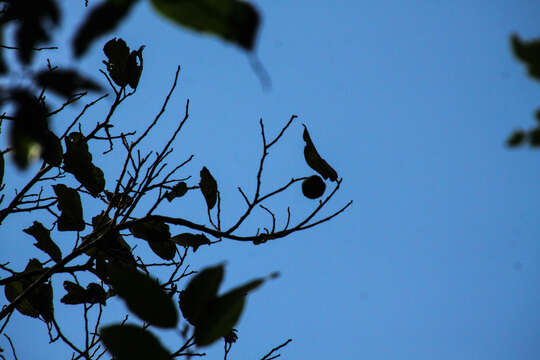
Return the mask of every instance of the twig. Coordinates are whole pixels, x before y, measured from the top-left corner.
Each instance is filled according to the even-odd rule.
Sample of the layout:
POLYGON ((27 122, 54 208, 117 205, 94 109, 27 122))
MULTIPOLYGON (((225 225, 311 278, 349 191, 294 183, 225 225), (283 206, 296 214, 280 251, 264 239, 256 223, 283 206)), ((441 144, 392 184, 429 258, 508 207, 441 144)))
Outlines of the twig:
POLYGON ((277 356, 270 358, 270 357, 273 353, 282 348, 286 346, 291 342, 292 342, 292 339, 289 339, 280 345, 272 349, 271 351, 261 358, 261 360, 268 360, 273 359, 279 356, 278 354, 277 356))
POLYGON ((14 359, 17 360, 18 360, 15 350, 15 348, 11 339, 7 334, 5 334, 3 335, 7 338, 11 348, 13 355, 14 359))

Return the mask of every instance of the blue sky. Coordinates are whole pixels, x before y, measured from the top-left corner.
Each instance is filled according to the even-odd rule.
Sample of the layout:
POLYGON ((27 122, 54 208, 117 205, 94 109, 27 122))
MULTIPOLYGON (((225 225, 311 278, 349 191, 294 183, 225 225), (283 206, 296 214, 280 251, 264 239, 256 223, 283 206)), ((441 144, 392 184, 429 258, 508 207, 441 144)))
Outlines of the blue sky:
MULTIPOLYGON (((284 359, 491 359, 537 359, 540 355, 540 244, 538 240, 538 193, 540 174, 536 150, 508 150, 503 143, 513 129, 533 127, 533 113, 539 105, 538 84, 527 78, 524 67, 513 58, 509 46, 509 35, 516 32, 524 38, 540 36, 537 20, 538 8, 530 1, 455 1, 450 3, 382 1, 363 4, 350 1, 255 1, 264 18, 256 52, 273 80, 271 90, 263 89, 244 52, 217 39, 182 30, 156 15, 146 2, 141 3, 115 33, 95 43, 80 67, 97 78, 104 58, 100 48, 111 36, 121 36, 132 49, 144 44, 144 70, 138 92, 116 115, 118 129, 143 128, 156 114, 172 80, 177 64, 182 66, 179 87, 157 132, 145 146, 150 151, 170 132, 183 113, 186 99, 190 99, 190 119, 175 145, 174 161, 181 162, 193 153, 197 157, 183 172, 197 182, 200 167, 207 166, 218 181, 223 198, 223 220, 231 223, 245 206, 236 186, 252 192, 261 148, 259 117, 264 119, 267 134, 276 134, 293 113, 300 116, 269 158, 262 187, 268 190, 297 176, 312 174, 303 159, 302 123, 306 124, 319 151, 343 178, 342 189, 329 205, 328 213, 352 199, 355 204, 335 220, 310 230, 259 246, 225 241, 215 246, 202 248, 189 260, 194 269, 224 261, 228 262, 224 290, 255 277, 278 271, 283 275, 252 294, 238 327, 240 340, 232 348, 231 359, 259 358, 274 346, 292 337, 293 341, 282 353, 284 359)), ((47 358, 63 356, 63 346, 48 346, 44 326, 16 314, 7 331, 16 342, 19 358, 47 358)), ((2 260, 21 254, 43 256, 31 247, 31 239, 17 229, 31 225, 31 217, 13 217, 0 230, 2 260)), ((296 220, 317 204, 302 197, 299 187, 269 204, 283 224, 289 205, 296 220)), ((193 192, 184 202, 164 207, 158 213, 204 221, 203 197, 193 192)), ((63 1, 66 21, 58 39, 69 39, 84 10, 83 1, 63 1)), ((251 233, 270 219, 262 210, 240 232, 251 233)), ((77 309, 63 310, 65 329, 76 329, 77 309)), ((96 156, 98 165, 117 172, 119 158, 96 156)), ((67 50, 58 54, 58 66, 74 63, 67 50)), ((177 334, 167 331, 163 341, 171 348, 177 345, 177 334)), ((222 357, 222 343, 206 351, 212 359, 222 357)), ((104 111, 92 111, 85 125, 90 128, 104 111)), ((56 302, 62 296, 61 277, 57 278, 56 302)), ((25 175, 11 170, 9 176, 22 182, 25 175)), ((12 263, 24 266, 23 256, 12 263)))

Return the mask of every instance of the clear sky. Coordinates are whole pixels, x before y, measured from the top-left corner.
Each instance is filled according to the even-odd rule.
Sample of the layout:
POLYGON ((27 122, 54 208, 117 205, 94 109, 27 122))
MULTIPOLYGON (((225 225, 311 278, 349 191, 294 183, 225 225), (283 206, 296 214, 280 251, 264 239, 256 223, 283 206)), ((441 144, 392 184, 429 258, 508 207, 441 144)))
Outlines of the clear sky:
MULTIPOLYGON (((175 146, 174 161, 181 162, 193 153, 197 157, 183 172, 197 182, 200 168, 206 165, 217 179, 223 198, 224 221, 232 222, 245 206, 236 186, 252 192, 261 148, 259 118, 263 117, 268 134, 276 134, 293 113, 299 116, 276 150, 271 152, 263 183, 266 190, 312 172, 303 161, 302 123, 306 124, 318 149, 343 179, 342 189, 329 205, 329 213, 352 199, 355 203, 343 215, 319 227, 259 246, 226 241, 211 247, 203 247, 190 259, 193 269, 227 261, 225 290, 252 278, 280 270, 281 275, 252 294, 238 327, 240 340, 232 348, 231 359, 257 359, 288 338, 294 339, 282 352, 283 359, 490 359, 534 360, 540 357, 540 247, 538 225, 540 206, 533 201, 539 194, 540 167, 537 150, 508 150, 503 143, 514 128, 534 126, 533 113, 540 105, 538 84, 527 78, 524 67, 511 56, 509 35, 516 32, 526 39, 540 35, 539 8, 533 1, 373 1, 255 1, 264 18, 256 52, 272 79, 272 88, 263 89, 244 52, 215 38, 180 29, 156 15, 147 2, 142 2, 113 35, 123 37, 132 49, 144 44, 144 71, 137 93, 117 115, 118 129, 142 128, 154 117, 169 87, 177 65, 182 66, 179 86, 161 126, 146 149, 154 148, 173 128, 183 113, 186 99, 190 98, 190 119, 175 146)), ((45 327, 16 313, 8 328, 21 359, 47 359, 63 357, 64 346, 47 346, 45 327)), ((30 225, 32 218, 19 215, 0 228, 2 262, 18 253, 44 257, 31 247, 31 238, 17 230, 30 225)), ((297 219, 317 204, 302 197, 299 187, 270 204, 283 225, 288 205, 297 219)), ((204 221, 204 199, 194 192, 184 201, 157 212, 204 221)), ((69 39, 84 10, 84 1, 64 0, 64 25, 58 39, 69 39)), ((80 68, 99 78, 105 37, 96 42, 80 68)), ((59 276, 55 300, 65 329, 76 329, 77 309, 60 310, 59 300, 63 293, 59 276)), ((269 215, 261 211, 241 231, 248 234, 270 224, 269 215)), ((95 157, 99 166, 116 171, 119 158, 95 157)), ((210 359, 222 358, 222 344, 206 349, 210 359)), ((175 332, 165 332, 165 343, 172 349, 178 342, 175 332)), ((57 65, 73 63, 68 51, 61 51, 57 65)), ((94 124, 100 113, 96 109, 87 120, 88 128, 94 124)), ((22 175, 12 170, 8 175, 22 180, 22 175)))

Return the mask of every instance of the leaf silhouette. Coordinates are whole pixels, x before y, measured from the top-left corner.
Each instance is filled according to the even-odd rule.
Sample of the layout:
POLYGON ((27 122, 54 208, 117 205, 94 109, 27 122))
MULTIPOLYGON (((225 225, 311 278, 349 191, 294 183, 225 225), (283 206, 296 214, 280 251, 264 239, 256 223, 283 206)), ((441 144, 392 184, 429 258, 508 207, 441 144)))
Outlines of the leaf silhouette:
POLYGON ((63 285, 67 293, 63 298, 62 296, 61 302, 65 304, 80 304, 87 303, 89 304, 100 303, 104 306, 106 303, 106 295, 105 291, 99 284, 95 283, 90 283, 86 289, 79 285, 73 282, 69 281, 64 281, 63 285))
POLYGON ((99 37, 113 30, 127 15, 137 0, 124 0, 122 1, 104 1, 94 7, 90 12, 81 26, 79 27, 73 40, 73 48, 75 56, 78 57, 82 56, 88 49, 91 44, 99 37))
POLYGON ((43 0, 39 1, 27 0, 19 0, 15 1, 3 1, 4 5, 2 11, 2 24, 16 19, 14 32, 16 43, 18 48, 17 55, 23 64, 29 64, 32 59, 34 53, 33 49, 37 44, 49 41, 50 37, 50 32, 54 26, 58 25, 60 20, 60 12, 55 0, 43 0))
POLYGON ((540 81, 540 40, 538 39, 530 41, 523 41, 516 35, 511 36, 511 43, 515 56, 520 60, 525 63, 528 67, 528 71, 530 76, 540 81))
POLYGON ((223 279, 224 270, 223 265, 217 265, 217 266, 205 268, 201 271, 193 278, 191 280, 187 286, 180 294, 179 298, 180 308, 185 319, 193 325, 197 326, 200 314, 204 312, 207 305, 216 298, 219 287, 223 279))
POLYGON ((165 222, 153 220, 145 220, 139 221, 134 224, 129 228, 131 232, 135 237, 149 241, 162 241, 169 240, 171 235, 170 234, 169 227, 165 222))
POLYGON ((22 230, 26 233, 34 237, 38 241, 33 245, 48 254, 55 262, 60 262, 62 258, 61 250, 59 248, 52 240, 50 236, 50 231, 43 226, 40 222, 34 221, 32 226, 22 230))
POLYGON ((68 292, 65 296, 61 298, 61 302, 65 304, 81 304, 85 302, 85 291, 86 291, 83 287, 76 283, 69 281, 64 281, 63 285, 65 290, 68 292))
POLYGON ((320 156, 315 147, 311 139, 308 131, 306 126, 304 125, 303 139, 306 143, 304 150, 305 159, 308 165, 325 179, 330 178, 331 181, 337 181, 338 176, 335 170, 320 156))
POLYGON ((66 152, 64 155, 64 170, 73 174, 78 181, 95 197, 105 189, 105 180, 103 171, 92 163, 92 156, 89 151, 87 143, 80 132, 73 132, 65 138, 66 148, 66 152))
POLYGON ((62 162, 63 152, 60 140, 52 131, 48 131, 44 134, 44 138, 43 142, 44 148, 41 155, 44 161, 49 164, 56 167, 60 166, 62 162))
POLYGON ((169 239, 161 241, 148 241, 149 245, 153 252, 161 258, 165 260, 171 260, 175 257, 176 253, 176 247, 174 243, 169 239))
POLYGON ((188 247, 192 247, 194 253, 199 247, 199 246, 207 244, 207 246, 211 244, 210 240, 203 234, 181 233, 171 238, 172 241, 181 246, 188 247))
POLYGON ((212 209, 215 205, 217 200, 217 183, 211 174, 209 170, 204 166, 200 172, 200 181, 199 185, 202 193, 207 203, 208 209, 212 209))
POLYGON ((61 214, 58 220, 58 231, 82 231, 85 227, 85 223, 83 217, 83 211, 80 197, 77 191, 62 184, 53 185, 53 189, 58 199, 58 207, 61 212, 61 214))
POLYGON ((47 134, 49 134, 47 115, 49 110, 46 104, 35 97, 29 91, 17 89, 10 92, 10 100, 15 107, 13 126, 11 127, 10 136, 11 145, 14 151, 14 157, 16 165, 21 168, 25 168, 29 164, 31 160, 40 156, 47 146, 47 134))
POLYGON ((174 186, 170 192, 169 191, 165 193, 165 197, 170 203, 173 199, 178 198, 183 196, 187 193, 188 189, 187 184, 184 182, 180 182, 174 186))
POLYGON ((213 300, 205 307, 205 311, 201 313, 195 331, 195 341, 199 347, 209 345, 215 341, 227 335, 233 328, 241 316, 245 302, 245 298, 249 292, 257 288, 264 283, 265 279, 256 279, 236 288, 213 300))
POLYGON ((178 316, 176 308, 171 298, 161 287, 158 281, 130 267, 112 263, 108 265, 108 271, 112 285, 116 293, 123 299, 130 310, 143 320, 157 327, 172 328, 176 326, 178 321, 178 316))
POLYGON ((164 16, 181 25, 194 30, 213 34, 242 47, 246 50, 252 50, 254 46, 260 21, 259 15, 253 6, 245 2, 236 0, 221 0, 219 1, 209 0, 187 1, 165 0, 151 0, 152 4, 156 10, 164 16))
POLYGON ((100 333, 102 341, 108 351, 118 360, 170 360, 172 355, 165 349, 156 336, 147 330, 140 327, 128 324, 122 325, 117 324, 101 328, 100 333))
POLYGON ((515 131, 507 140, 506 142, 509 147, 515 147, 521 145, 525 142, 527 134, 523 131, 515 131))
POLYGON ((79 74, 75 69, 58 69, 53 71, 47 70, 40 71, 36 74, 35 79, 36 83, 53 91, 62 96, 67 98, 74 94, 75 92, 84 90, 99 91, 103 89, 99 84, 92 80, 79 74))
MULTIPOLYGON (((32 317, 36 317, 40 316, 47 322, 51 322, 53 314, 52 291, 52 287, 50 283, 43 283, 38 286, 27 295, 16 307, 17 310, 23 314, 32 317)), ((12 302, 28 287, 36 280, 43 268, 40 262, 36 259, 30 259, 23 273, 37 272, 35 273, 37 274, 6 284, 4 291, 8 301, 12 302)))

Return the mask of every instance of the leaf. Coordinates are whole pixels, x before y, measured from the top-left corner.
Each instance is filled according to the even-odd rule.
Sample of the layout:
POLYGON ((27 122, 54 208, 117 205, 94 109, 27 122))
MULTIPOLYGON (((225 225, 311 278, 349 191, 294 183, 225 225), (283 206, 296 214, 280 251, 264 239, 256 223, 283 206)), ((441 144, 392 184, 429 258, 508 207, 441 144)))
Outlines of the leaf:
POLYGON ((253 6, 245 2, 236 0, 200 0, 196 1, 190 0, 152 0, 152 4, 159 13, 180 25, 194 30, 214 34, 225 40, 229 41, 240 46, 246 50, 252 50, 254 46, 260 21, 260 16, 253 6))
POLYGON ((103 305, 106 305, 106 301, 107 295, 105 291, 102 286, 96 283, 90 283, 87 287, 85 294, 86 296, 85 301, 90 304, 99 303, 103 305))
POLYGON ((507 140, 506 142, 507 146, 512 147, 516 147, 523 144, 526 138, 526 133, 522 131, 515 131, 507 140))
POLYGON ((78 181, 95 197, 105 189, 105 180, 103 171, 92 163, 92 156, 88 150, 88 146, 83 135, 79 132, 74 132, 65 138, 66 148, 66 152, 64 155, 64 170, 73 174, 78 181))
POLYGON ((169 239, 168 240, 158 241, 148 241, 149 245, 153 252, 161 258, 165 260, 171 260, 175 257, 176 253, 176 247, 174 243, 169 239))
POLYGON ((57 245, 53 242, 50 236, 50 231, 43 226, 40 222, 34 221, 32 226, 22 230, 26 233, 34 237, 38 241, 33 245, 48 254, 54 261, 58 263, 62 260, 62 256, 61 251, 57 245))
POLYGON ((128 59, 127 69, 128 77, 128 83, 131 88, 136 89, 138 85, 142 71, 143 67, 143 63, 142 52, 145 46, 141 46, 138 51, 132 51, 128 59))
POLYGON ((183 291, 181 291, 179 298, 180 308, 185 319, 193 325, 197 326, 200 315, 205 311, 206 305, 216 298, 219 287, 223 279, 223 274, 224 272, 223 265, 217 265, 219 266, 205 268, 194 277, 183 291))
POLYGON ((304 126, 303 138, 306 143, 304 150, 304 154, 306 162, 310 167, 321 175, 325 180, 329 177, 331 181, 337 181, 338 176, 335 170, 320 156, 315 147, 311 139, 308 131, 306 126, 304 126))
POLYGON ((80 197, 77 191, 62 184, 53 185, 53 189, 58 198, 58 207, 61 212, 61 214, 58 220, 58 231, 82 231, 85 227, 85 223, 83 217, 83 211, 80 197))
POLYGON ((181 246, 188 247, 192 247, 195 253, 200 246, 205 244, 210 245, 211 241, 203 234, 181 233, 171 238, 172 241, 181 246))
POLYGON ((170 239, 170 235, 169 226, 163 222, 155 220, 143 220, 136 223, 130 227, 131 234, 138 238, 146 240, 155 254, 165 260, 169 260, 173 259, 176 253, 176 248, 174 243, 170 239))
POLYGON ((195 341, 199 347, 209 345, 215 341, 227 335, 238 321, 242 313, 245 302, 246 295, 251 291, 257 288, 264 283, 265 279, 256 279, 234 289, 210 302, 206 307, 205 311, 202 312, 195 330, 195 341))
POLYGON ((103 50, 109 61, 104 61, 104 63, 107 67, 107 70, 112 80, 120 87, 125 87, 129 82, 128 66, 130 55, 130 49, 122 38, 113 38, 106 43, 103 50))
MULTIPOLYGON (((6 297, 10 303, 14 301, 24 290, 26 286, 23 281, 15 281, 7 284, 6 283, 4 291, 6 297)), ((36 318, 39 316, 39 312, 30 302, 27 297, 21 301, 19 303, 16 308, 21 314, 36 318)))
POLYGON ((158 281, 141 273, 133 268, 116 264, 109 264, 109 270, 108 271, 114 291, 123 299, 130 310, 143 320, 157 327, 172 328, 176 326, 178 321, 178 316, 176 308, 171 298, 160 286, 158 281))
POLYGON ((60 301, 65 304, 80 304, 85 303, 85 289, 81 286, 73 282, 69 281, 64 281, 63 285, 65 290, 68 291, 66 295, 62 297, 60 301))
POLYGON ((81 75, 74 69, 58 69, 53 71, 47 70, 40 71, 36 74, 35 79, 36 83, 41 86, 51 90, 62 96, 68 98, 78 91, 90 90, 93 91, 98 91, 103 90, 101 86, 93 80, 81 75))
POLYGON ((79 57, 84 54, 92 43, 99 37, 115 29, 120 22, 125 18, 137 0, 130 0, 112 1, 104 1, 93 8, 92 9, 81 26, 79 27, 73 40, 73 47, 75 56, 79 57))
POLYGON ((217 200, 217 184, 210 172, 205 166, 201 169, 200 174, 201 179, 199 185, 202 193, 207 203, 208 209, 212 209, 215 205, 217 200))
MULTIPOLYGON (((53 316, 52 287, 50 283, 42 283, 33 290, 28 293, 19 303, 16 307, 18 311, 25 315, 33 317, 37 317, 40 315, 46 322, 50 322, 53 316)), ((28 287, 38 278, 43 268, 40 262, 36 259, 30 259, 23 273, 38 272, 36 274, 20 280, 6 284, 5 289, 5 294, 8 301, 12 302, 28 287)))
POLYGON ((97 283, 90 283, 86 289, 79 285, 73 282, 68 281, 64 281, 64 289, 68 292, 63 298, 62 296, 61 302, 65 304, 80 304, 87 303, 89 304, 100 303, 105 306, 106 302, 106 293, 104 289, 97 283))
POLYGON ((10 142, 14 152, 14 157, 16 165, 20 168, 25 168, 34 159, 40 156, 47 145, 47 139, 46 135, 49 134, 47 115, 49 111, 47 105, 33 96, 33 94, 26 90, 12 90, 10 93, 10 98, 15 108, 13 125, 10 132, 10 142))
POLYGON ((35 291, 30 293, 30 300, 33 305, 39 312, 43 319, 48 323, 52 321, 53 317, 54 310, 53 305, 53 293, 52 284, 49 282, 38 286, 35 291))
MULTIPOLYGON (((83 241, 90 241, 96 238, 94 236, 100 236, 101 240, 97 242, 96 248, 91 249, 87 254, 91 256, 99 255, 98 258, 105 258, 111 261, 118 262, 123 264, 132 266, 136 265, 136 262, 129 245, 123 238, 118 231, 110 227, 111 218, 102 214, 92 217, 92 224, 94 231, 88 236, 83 238, 83 241)), ((106 275, 103 271, 101 275, 106 275)))
POLYGON ((130 206, 133 200, 134 199, 127 194, 125 193, 115 193, 105 190, 105 193, 107 200, 112 204, 110 205, 116 208, 122 209, 126 208, 130 206))
POLYGON ((167 349, 165 349, 156 336, 147 330, 137 326, 126 324, 128 325, 113 325, 101 328, 100 333, 103 344, 115 359, 120 360, 170 360, 172 356, 167 349))
POLYGON ((527 64, 528 68, 529 75, 534 78, 540 79, 540 39, 538 39, 526 42, 521 40, 516 34, 511 37, 511 44, 515 55, 518 59, 527 64))
POLYGON ((50 40, 50 33, 54 26, 59 25, 60 13, 55 0, 42 0, 38 1, 28 0, 18 0, 16 1, 9 1, 3 6, 2 13, 2 23, 12 20, 16 20, 14 33, 17 47, 17 55, 23 64, 29 64, 35 52, 33 48, 40 43, 47 42, 50 40))
POLYGON ((52 131, 47 131, 44 136, 44 143, 43 141, 44 148, 42 153, 42 157, 45 162, 53 166, 57 167, 61 165, 62 161, 63 151, 60 140, 52 131))
POLYGON ((165 241, 170 239, 170 235, 169 226, 165 223, 161 221, 151 219, 149 220, 142 220, 137 222, 129 228, 133 236, 142 239, 149 241, 165 241))
POLYGON ((174 186, 170 192, 166 192, 164 196, 170 203, 173 199, 178 198, 183 196, 187 193, 188 189, 187 184, 184 182, 179 182, 174 186))

